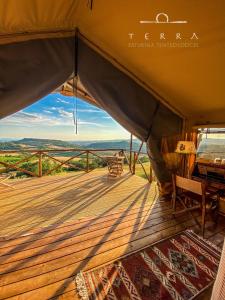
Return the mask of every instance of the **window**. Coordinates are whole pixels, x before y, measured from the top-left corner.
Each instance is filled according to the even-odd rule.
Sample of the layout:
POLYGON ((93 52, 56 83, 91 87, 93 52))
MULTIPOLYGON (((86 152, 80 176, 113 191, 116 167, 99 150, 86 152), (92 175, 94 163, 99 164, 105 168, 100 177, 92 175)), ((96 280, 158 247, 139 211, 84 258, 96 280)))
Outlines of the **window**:
POLYGON ((197 159, 200 160, 214 161, 216 159, 221 159, 219 160, 225 159, 225 128, 221 129, 218 129, 215 128, 211 129, 201 129, 200 133, 199 134, 199 142, 197 152, 197 159))

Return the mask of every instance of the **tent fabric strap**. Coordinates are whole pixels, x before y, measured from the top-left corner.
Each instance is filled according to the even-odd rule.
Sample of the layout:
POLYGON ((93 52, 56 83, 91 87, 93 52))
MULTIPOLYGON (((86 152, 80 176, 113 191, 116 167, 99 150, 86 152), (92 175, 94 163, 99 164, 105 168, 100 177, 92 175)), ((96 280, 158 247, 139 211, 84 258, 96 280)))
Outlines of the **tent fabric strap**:
POLYGON ((160 106, 160 102, 158 101, 157 103, 154 111, 153 114, 149 128, 147 138, 146 140, 148 140, 151 134, 153 125, 154 124, 154 120, 156 116, 160 106))
POLYGON ((160 102, 158 101, 155 108, 152 118, 148 133, 146 146, 147 144, 147 152, 151 163, 158 179, 160 183, 161 184, 172 181, 171 180, 171 176, 170 172, 166 169, 166 165, 159 146, 159 141, 155 140, 151 135, 154 122, 155 119, 159 110, 160 104, 160 102), (164 170, 164 172, 161 171, 164 170))
POLYGON ((76 27, 75 31, 74 44, 74 69, 73 86, 73 91, 74 103, 73 118, 75 127, 75 131, 76 135, 78 132, 78 128, 77 113, 77 93, 78 73, 78 30, 76 27))
POLYGON ((78 75, 78 36, 79 32, 77 27, 75 30, 74 46, 74 74, 76 78, 78 75))

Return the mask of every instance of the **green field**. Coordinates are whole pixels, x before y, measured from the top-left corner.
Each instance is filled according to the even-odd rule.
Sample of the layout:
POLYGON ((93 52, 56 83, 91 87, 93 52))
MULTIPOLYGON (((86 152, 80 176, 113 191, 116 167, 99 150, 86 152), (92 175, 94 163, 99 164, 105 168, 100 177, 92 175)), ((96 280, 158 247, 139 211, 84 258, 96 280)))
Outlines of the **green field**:
MULTIPOLYGON (((141 165, 142 164, 137 163, 136 166, 135 171, 135 175, 139 176, 145 179, 147 179, 144 171, 141 165)), ((145 169, 148 176, 149 176, 150 172, 150 162, 144 162, 143 165, 145 169)), ((129 170, 129 169, 128 165, 125 165, 124 168, 125 170, 129 170)))
MULTIPOLYGON (((70 172, 75 172, 83 170, 86 170, 87 165, 86 164, 86 156, 84 155, 81 157, 77 157, 73 159, 69 162, 70 166, 63 165, 58 168, 56 168, 59 164, 59 163, 47 157, 43 157, 42 162, 42 169, 43 175, 47 174, 49 170, 54 169, 51 175, 58 174, 64 174, 70 172)), ((39 157, 35 156, 28 159, 28 161, 24 161, 16 166, 33 173, 38 174, 38 158, 39 157)), ((0 162, 10 163, 11 164, 15 164, 21 160, 26 160, 29 156, 29 154, 24 153, 20 155, 0 155, 0 162)), ((107 166, 106 161, 103 160, 95 156, 89 155, 89 170, 97 169, 102 168, 106 168, 107 166)), ((9 171, 13 171, 14 177, 19 178, 29 177, 30 175, 25 173, 21 170, 17 170, 13 168, 7 170, 4 165, 0 164, 0 173, 8 172, 9 171)), ((146 155, 142 155, 140 158, 142 162, 148 176, 150 172, 150 163, 146 155)), ((136 162, 136 175, 146 179, 145 173, 140 163, 136 162)), ((58 156, 54 157, 61 161, 65 161, 68 157, 67 158, 62 156, 58 156)), ((126 160, 124 163, 124 170, 129 170, 129 167, 126 160)))

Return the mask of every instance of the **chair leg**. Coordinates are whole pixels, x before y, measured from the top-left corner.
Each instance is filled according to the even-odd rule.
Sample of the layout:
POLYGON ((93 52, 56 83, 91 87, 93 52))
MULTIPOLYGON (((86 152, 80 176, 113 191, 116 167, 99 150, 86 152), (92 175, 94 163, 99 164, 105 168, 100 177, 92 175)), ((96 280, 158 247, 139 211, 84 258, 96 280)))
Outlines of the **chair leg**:
POLYGON ((213 213, 213 220, 215 224, 216 227, 218 224, 219 214, 218 212, 219 208, 219 204, 220 196, 221 195, 217 194, 216 205, 216 207, 213 213))
POLYGON ((173 193, 172 198, 172 208, 175 212, 176 208, 176 197, 175 193, 173 193))
POLYGON ((202 203, 202 211, 201 224, 201 228, 202 236, 204 239, 205 224, 206 210, 206 208, 205 199, 202 203))

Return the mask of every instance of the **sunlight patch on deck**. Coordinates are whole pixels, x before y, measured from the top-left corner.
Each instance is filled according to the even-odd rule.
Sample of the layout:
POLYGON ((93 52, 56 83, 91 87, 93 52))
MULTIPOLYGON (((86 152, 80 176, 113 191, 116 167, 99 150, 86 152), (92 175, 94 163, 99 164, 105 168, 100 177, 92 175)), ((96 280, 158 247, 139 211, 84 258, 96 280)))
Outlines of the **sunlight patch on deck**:
POLYGON ((155 182, 150 185, 146 180, 130 174, 126 173, 118 179, 112 179, 108 178, 106 171, 95 171, 87 174, 83 172, 69 175, 49 176, 38 178, 10 181, 15 189, 1 189, 0 196, 0 236, 13 234, 17 233, 24 234, 34 228, 47 226, 93 216, 103 216, 119 210, 123 208, 129 208, 148 205, 154 201, 157 197, 157 190, 155 182))

